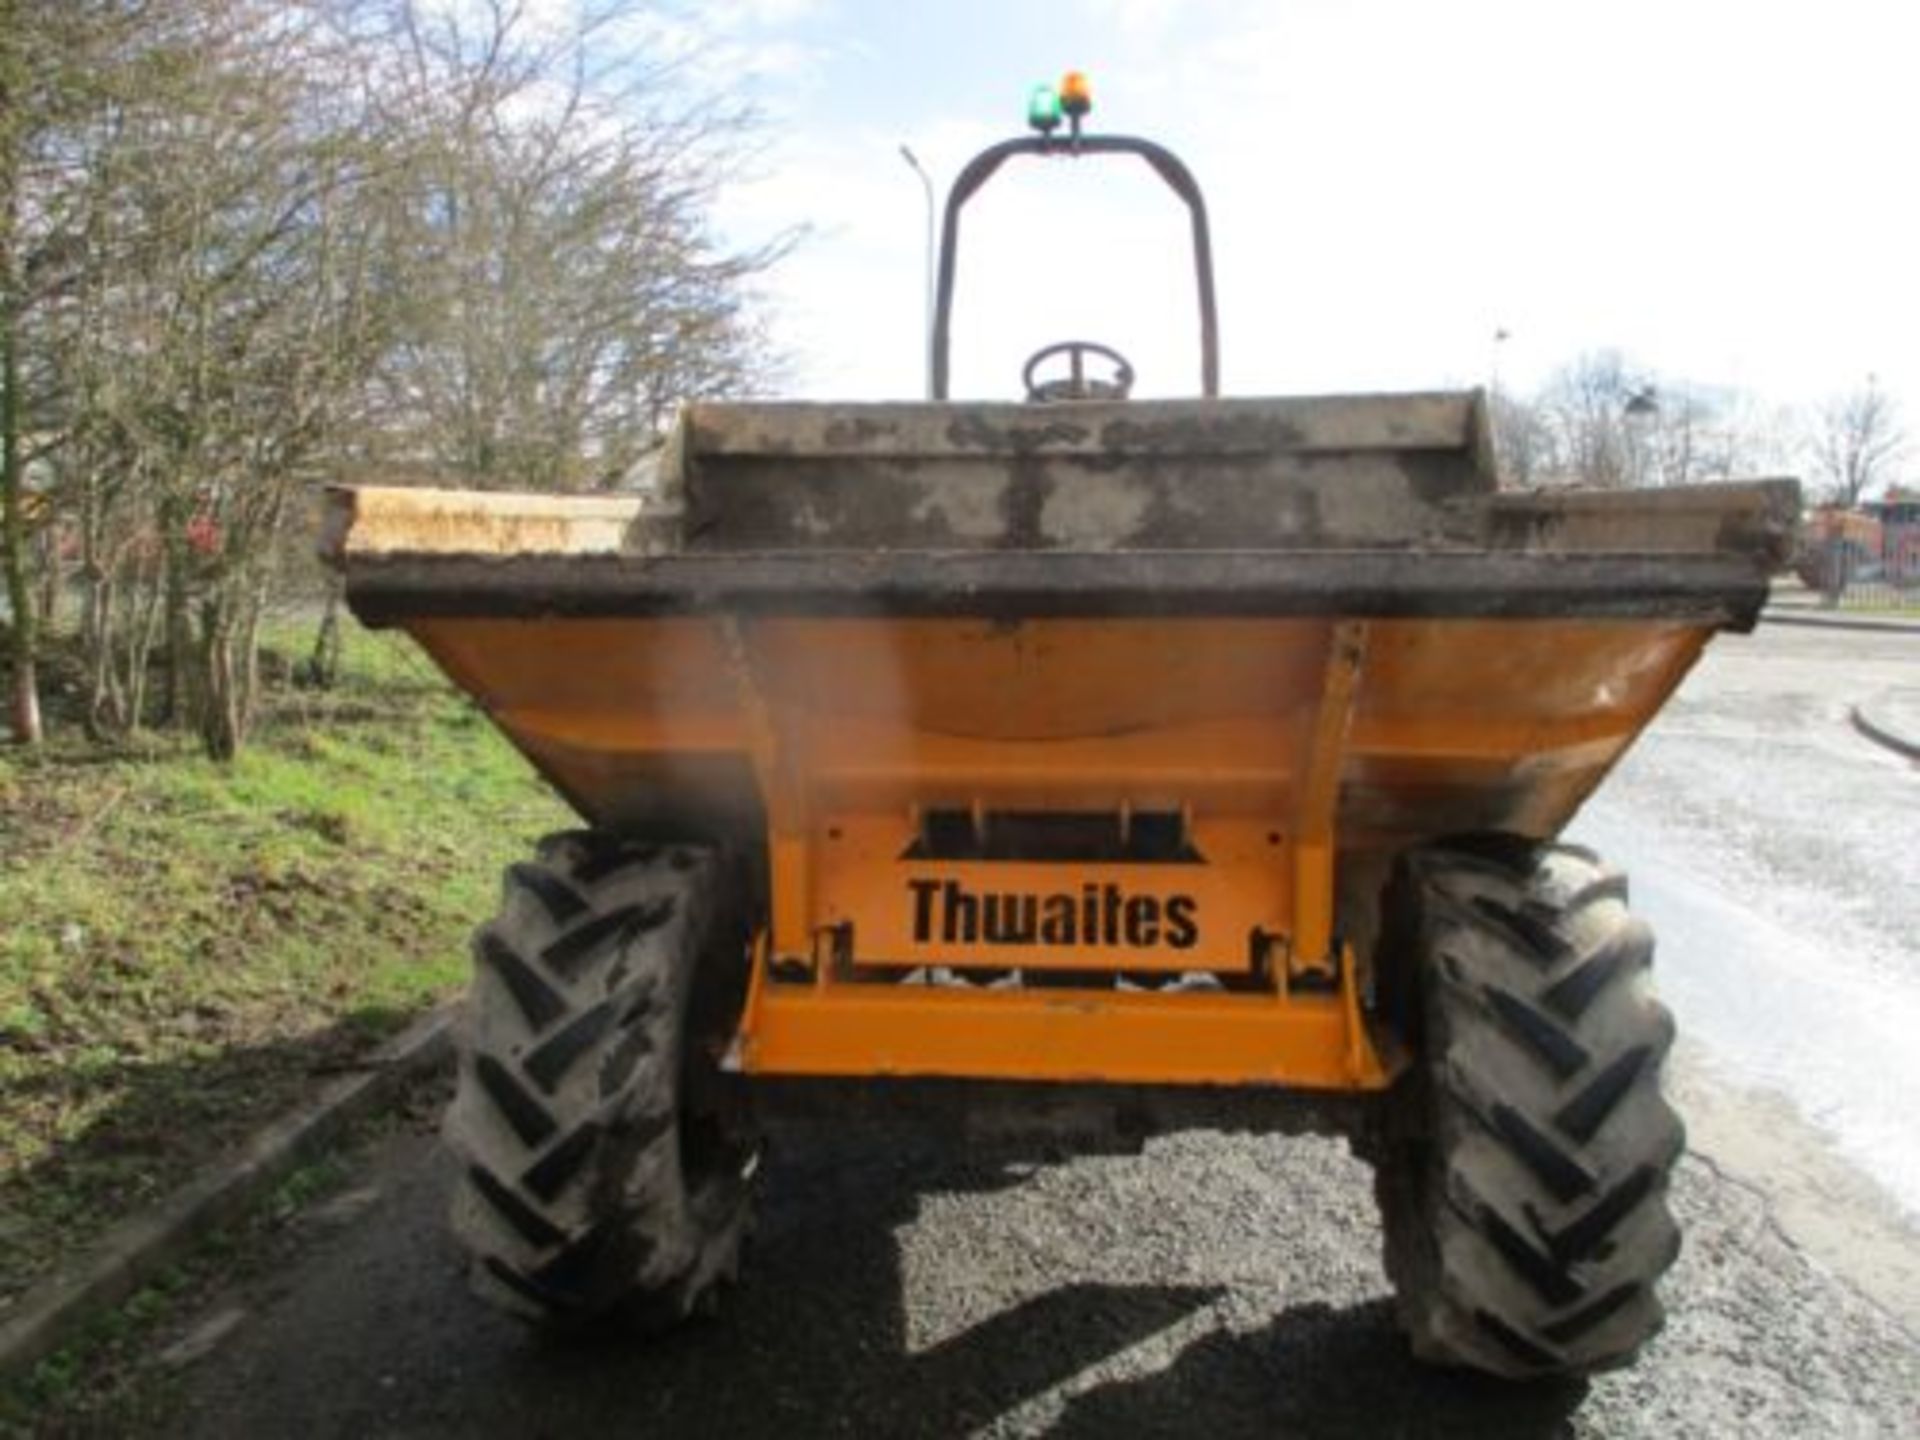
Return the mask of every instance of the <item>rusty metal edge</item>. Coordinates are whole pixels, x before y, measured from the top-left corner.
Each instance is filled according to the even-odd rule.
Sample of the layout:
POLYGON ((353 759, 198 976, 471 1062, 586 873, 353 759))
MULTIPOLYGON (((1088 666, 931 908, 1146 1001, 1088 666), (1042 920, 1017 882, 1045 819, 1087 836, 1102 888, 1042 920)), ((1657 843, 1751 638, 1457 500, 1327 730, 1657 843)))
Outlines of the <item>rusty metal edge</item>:
POLYGON ((1363 448, 1457 450, 1470 443, 1475 390, 1270 397, 1087 401, 1045 407, 1019 401, 926 402, 695 401, 682 412, 690 456, 700 457, 803 455, 808 458, 961 455, 1179 454, 1186 457, 1363 448))
POLYGON ((1752 629, 1768 593, 1766 564, 1740 554, 1573 554, 1373 551, 929 552, 685 553, 650 558, 528 555, 488 559, 456 555, 357 557, 347 566, 347 599, 361 621, 377 627, 420 617, 636 617, 721 613, 811 616, 1024 618, 1229 616, 1397 618, 1668 619, 1752 629))

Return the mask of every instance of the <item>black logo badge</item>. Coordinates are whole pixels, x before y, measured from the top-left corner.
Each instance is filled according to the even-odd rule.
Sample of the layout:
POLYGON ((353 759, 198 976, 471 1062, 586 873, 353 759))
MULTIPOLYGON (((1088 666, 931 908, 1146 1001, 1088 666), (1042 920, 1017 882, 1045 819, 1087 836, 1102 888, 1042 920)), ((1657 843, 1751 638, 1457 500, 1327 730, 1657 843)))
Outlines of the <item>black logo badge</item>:
POLYGON ((907 881, 914 908, 913 939, 917 943, 1020 946, 1149 948, 1162 945, 1180 952, 1194 948, 1199 938, 1196 898, 1186 893, 1163 897, 1143 894, 1128 895, 1119 885, 1088 883, 1075 893, 971 892, 957 881, 926 878, 907 881))

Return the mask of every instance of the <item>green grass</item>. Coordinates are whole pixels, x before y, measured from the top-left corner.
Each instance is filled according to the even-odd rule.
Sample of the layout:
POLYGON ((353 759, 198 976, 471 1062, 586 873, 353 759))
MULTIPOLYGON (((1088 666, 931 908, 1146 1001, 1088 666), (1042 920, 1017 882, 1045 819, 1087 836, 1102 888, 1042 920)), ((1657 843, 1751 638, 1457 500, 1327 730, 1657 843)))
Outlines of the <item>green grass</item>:
POLYGON ((106 1225, 163 1192, 466 979, 466 935, 493 907, 499 869, 567 815, 525 764, 403 638, 351 631, 340 686, 325 693, 275 686, 252 744, 231 767, 213 765, 176 743, 105 753, 77 741, 57 741, 43 757, 0 756, 0 1242, 0 1297, 13 1294, 94 1239, 106 1225))
POLYGON ((325 1153, 293 1173, 118 1306, 91 1315, 63 1347, 28 1370, 0 1380, 0 1440, 46 1440, 59 1436, 173 1434, 183 1372, 159 1359, 166 1343, 186 1340, 216 1294, 242 1302, 254 1285, 271 1281, 310 1241, 320 1220, 311 1207, 345 1188, 394 1136, 415 1133, 444 1100, 445 1077, 427 1077, 413 1083, 389 1108, 351 1124, 325 1153))

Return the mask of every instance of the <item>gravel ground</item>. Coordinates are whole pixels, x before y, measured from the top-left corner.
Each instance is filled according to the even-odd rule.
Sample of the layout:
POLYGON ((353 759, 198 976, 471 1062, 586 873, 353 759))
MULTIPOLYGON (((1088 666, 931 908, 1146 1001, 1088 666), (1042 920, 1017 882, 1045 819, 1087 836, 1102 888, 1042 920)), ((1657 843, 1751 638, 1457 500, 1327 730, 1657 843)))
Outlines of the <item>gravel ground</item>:
POLYGON ((320 1218, 307 1256, 257 1293, 224 1297, 198 1323, 234 1327, 218 1354, 189 1372, 165 1431, 187 1436, 962 1435, 1459 1436, 1904 1435, 1920 1406, 1920 1348, 1910 1330, 1805 1257, 1775 1226, 1758 1194, 1696 1157, 1683 1164, 1675 1197, 1690 1239, 1668 1289, 1674 1320, 1637 1368, 1584 1385, 1516 1388, 1414 1366, 1391 1325, 1367 1170, 1338 1141, 1193 1134, 1154 1141, 1143 1155, 1006 1167, 969 1159, 921 1138, 787 1136, 772 1165, 753 1267, 722 1316, 650 1347, 545 1343, 469 1300, 442 1222, 452 1166, 426 1135, 391 1144, 362 1186, 320 1218))

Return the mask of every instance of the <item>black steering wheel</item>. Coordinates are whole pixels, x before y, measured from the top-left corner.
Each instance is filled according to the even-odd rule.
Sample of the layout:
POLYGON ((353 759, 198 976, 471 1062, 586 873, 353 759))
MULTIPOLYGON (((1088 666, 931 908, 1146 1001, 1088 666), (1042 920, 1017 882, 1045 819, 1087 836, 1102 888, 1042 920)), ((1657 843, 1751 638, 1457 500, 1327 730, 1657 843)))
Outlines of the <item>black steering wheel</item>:
POLYGON ((1027 399, 1036 403, 1096 399, 1126 399, 1135 378, 1132 366, 1120 353, 1110 347, 1090 341, 1072 340, 1049 345, 1032 354, 1023 368, 1022 377, 1027 399), (1064 353, 1071 359, 1069 376, 1037 382, 1035 373, 1046 360, 1064 353), (1090 354, 1111 362, 1111 377, 1103 379, 1090 377, 1086 372, 1085 359, 1090 354))

